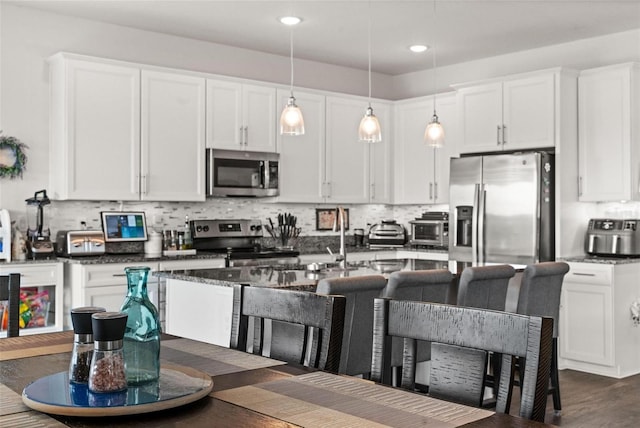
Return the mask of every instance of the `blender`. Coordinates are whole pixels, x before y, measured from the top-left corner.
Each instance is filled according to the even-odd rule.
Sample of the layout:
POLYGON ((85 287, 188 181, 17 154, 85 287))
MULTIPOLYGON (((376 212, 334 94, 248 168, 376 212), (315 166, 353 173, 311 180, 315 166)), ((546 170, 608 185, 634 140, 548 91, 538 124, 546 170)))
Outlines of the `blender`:
POLYGON ((46 258, 53 256, 54 250, 52 242, 50 238, 50 229, 45 225, 44 206, 50 204, 50 202, 45 190, 36 191, 33 197, 25 200, 27 204, 27 209, 28 227, 27 236, 29 256, 34 259, 39 258, 46 258))

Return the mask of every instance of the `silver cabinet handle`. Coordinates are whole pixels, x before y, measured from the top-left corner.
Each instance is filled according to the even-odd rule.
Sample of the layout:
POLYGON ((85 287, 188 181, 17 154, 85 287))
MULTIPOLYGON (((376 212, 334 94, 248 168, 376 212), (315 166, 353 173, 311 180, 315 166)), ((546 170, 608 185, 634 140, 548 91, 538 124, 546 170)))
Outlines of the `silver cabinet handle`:
POLYGON ((147 194, 147 177, 146 175, 142 175, 141 178, 141 183, 142 189, 141 193, 143 194, 147 194))
POLYGON ((437 200, 438 198, 438 185, 436 181, 434 184, 434 200, 437 200))
POLYGON ((582 178, 583 177, 579 176, 578 187, 578 196, 582 196, 583 192, 582 191, 582 178))
POLYGON ((240 133, 239 138, 239 145, 243 145, 244 143, 244 126, 241 126, 239 129, 240 133))
POLYGON ((503 124, 502 129, 502 143, 503 145, 507 143, 506 134, 506 125, 503 124))
POLYGON ((501 145, 500 136, 500 132, 501 128, 498 124, 497 129, 497 145, 501 145))
POLYGON ((429 185, 429 200, 432 200, 433 198, 433 183, 430 182, 429 185))
POLYGON ((245 126, 244 129, 244 145, 247 146, 248 144, 248 126, 245 126))
POLYGON ((375 199, 375 183, 371 183, 370 186, 370 199, 373 200, 375 199))
POLYGON ((592 273, 585 273, 577 272, 573 272, 572 275, 579 276, 584 276, 595 277, 596 275, 592 273))

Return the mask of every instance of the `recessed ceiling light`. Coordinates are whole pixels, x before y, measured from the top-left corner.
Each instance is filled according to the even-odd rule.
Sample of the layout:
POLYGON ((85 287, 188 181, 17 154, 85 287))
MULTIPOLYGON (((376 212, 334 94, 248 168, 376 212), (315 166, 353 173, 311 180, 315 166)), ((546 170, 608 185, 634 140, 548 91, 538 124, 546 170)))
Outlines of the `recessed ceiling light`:
POLYGON ((294 16, 285 16, 285 17, 278 18, 280 22, 285 25, 291 26, 299 24, 302 20, 301 18, 294 16))
POLYGON ((409 47, 410 50, 415 53, 420 53, 425 52, 428 48, 428 46, 424 45, 413 45, 409 47))

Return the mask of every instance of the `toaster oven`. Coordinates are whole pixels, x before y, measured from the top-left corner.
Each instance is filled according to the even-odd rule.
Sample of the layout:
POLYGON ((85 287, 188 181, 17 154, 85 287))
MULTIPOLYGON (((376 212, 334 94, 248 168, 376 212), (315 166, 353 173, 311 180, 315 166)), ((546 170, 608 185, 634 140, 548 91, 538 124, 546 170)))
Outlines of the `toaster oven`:
POLYGON ((76 231, 58 231, 56 238, 56 252, 58 256, 66 257, 81 256, 97 256, 105 254, 105 239, 102 231, 88 230, 80 230, 76 231))

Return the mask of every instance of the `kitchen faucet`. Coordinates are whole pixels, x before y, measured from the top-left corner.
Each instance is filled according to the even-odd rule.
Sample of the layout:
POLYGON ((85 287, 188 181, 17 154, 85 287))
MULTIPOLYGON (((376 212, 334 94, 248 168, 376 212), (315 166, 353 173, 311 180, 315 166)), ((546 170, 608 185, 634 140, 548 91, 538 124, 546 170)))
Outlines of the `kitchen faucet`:
POLYGON ((347 265, 347 258, 345 240, 345 222, 346 220, 344 208, 340 206, 336 210, 336 216, 334 220, 333 227, 334 232, 338 230, 337 228, 340 227, 340 244, 339 255, 336 255, 336 259, 340 264, 340 268, 346 269, 347 265))

